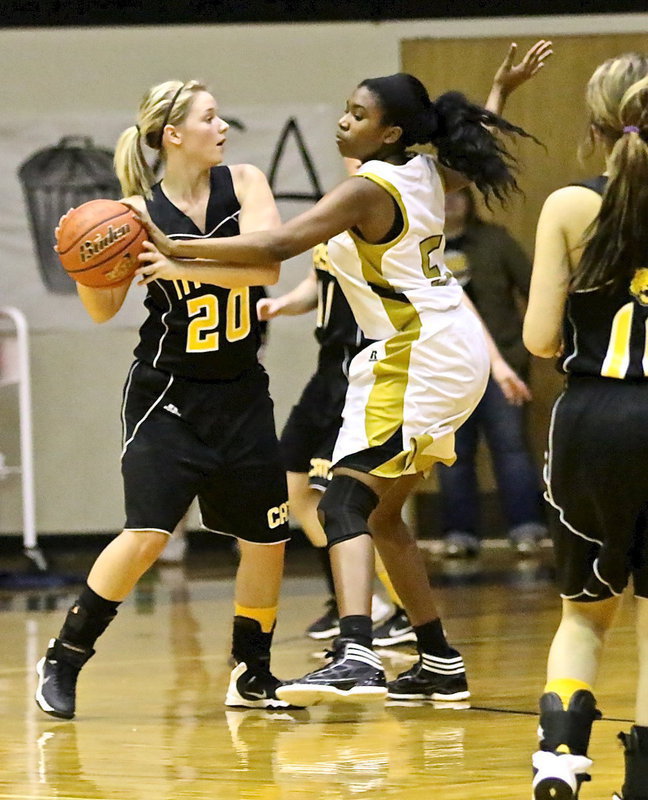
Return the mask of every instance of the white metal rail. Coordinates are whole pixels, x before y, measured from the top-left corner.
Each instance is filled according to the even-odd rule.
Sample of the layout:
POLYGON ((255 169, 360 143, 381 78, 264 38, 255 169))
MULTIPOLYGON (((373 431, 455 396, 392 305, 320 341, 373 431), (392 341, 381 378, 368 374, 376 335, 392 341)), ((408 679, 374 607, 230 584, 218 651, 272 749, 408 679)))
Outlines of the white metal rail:
POLYGON ((20 465, 10 466, 0 463, 0 478, 5 477, 12 473, 19 473, 21 481, 22 504, 23 540, 26 555, 31 558, 40 569, 44 569, 44 560, 38 548, 35 521, 35 505, 33 455, 32 409, 28 325, 24 314, 15 307, 5 306, 0 308, 0 322, 9 321, 13 327, 8 334, 1 330, 0 387, 8 385, 16 385, 18 393, 20 435, 20 465))

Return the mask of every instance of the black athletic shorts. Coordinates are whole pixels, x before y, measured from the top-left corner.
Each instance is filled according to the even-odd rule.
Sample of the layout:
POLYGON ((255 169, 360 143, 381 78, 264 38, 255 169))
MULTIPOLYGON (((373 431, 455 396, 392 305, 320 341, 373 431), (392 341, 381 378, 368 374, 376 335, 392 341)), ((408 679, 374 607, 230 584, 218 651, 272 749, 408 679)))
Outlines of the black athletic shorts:
POLYGON ((203 525, 210 530, 231 535, 253 543, 271 544, 289 540, 287 488, 274 425, 273 406, 268 390, 268 376, 259 365, 233 381, 202 382, 178 378, 137 361, 132 366, 125 386, 122 413, 123 434, 122 471, 124 485, 127 529, 172 532, 194 499, 198 498, 203 525))
POLYGON ((570 377, 567 388, 554 405, 549 435, 549 447, 545 468, 546 496, 554 510, 553 536, 559 585, 562 597, 584 602, 604 599, 622 593, 632 576, 635 595, 648 598, 648 530, 647 526, 648 492, 648 383, 599 378, 570 377))
POLYGON ((348 383, 347 367, 356 351, 349 348, 340 348, 326 353, 321 352, 317 371, 307 383, 297 404, 292 408, 280 438, 281 453, 286 471, 309 474, 309 486, 324 491, 330 482, 331 458, 338 433, 342 423, 342 415, 348 383))

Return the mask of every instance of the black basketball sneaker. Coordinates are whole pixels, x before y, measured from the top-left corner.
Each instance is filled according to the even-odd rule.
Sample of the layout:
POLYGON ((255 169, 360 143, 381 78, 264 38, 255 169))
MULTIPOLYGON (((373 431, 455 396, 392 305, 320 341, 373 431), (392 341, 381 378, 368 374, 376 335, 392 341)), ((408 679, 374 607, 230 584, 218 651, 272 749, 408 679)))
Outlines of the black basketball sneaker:
POLYGON ((315 640, 331 638, 340 634, 339 622, 339 615, 335 598, 329 598, 326 602, 326 610, 324 614, 316 620, 306 629, 306 635, 315 640))
POLYGON ((398 607, 393 614, 385 621, 373 629, 373 642, 374 646, 387 647, 403 643, 412 642, 417 642, 416 635, 404 609, 398 607))
POLYGON ((85 648, 55 638, 50 640, 48 649, 45 656, 38 663, 36 668, 39 678, 35 698, 38 705, 44 712, 54 717, 65 719, 72 719, 75 714, 76 688, 78 675, 82 667, 95 651, 91 649, 85 648))
POLYGON ((250 669, 244 661, 235 666, 231 673, 230 680, 225 699, 225 705, 230 707, 275 709, 288 708, 291 704, 278 698, 276 692, 281 683, 269 670, 259 666, 250 669))
POLYGON ((379 657, 370 649, 350 639, 339 637, 333 641, 333 650, 326 655, 332 658, 329 664, 306 675, 302 678, 287 682, 278 687, 276 691, 278 697, 294 706, 307 706, 325 703, 366 703, 383 701, 387 695, 385 674, 379 657))
POLYGON ((389 698, 401 700, 420 700, 451 701, 464 700, 470 697, 466 677, 463 659, 457 651, 451 650, 452 655, 443 658, 425 653, 419 653, 419 661, 408 670, 402 673, 395 679, 387 684, 389 698))

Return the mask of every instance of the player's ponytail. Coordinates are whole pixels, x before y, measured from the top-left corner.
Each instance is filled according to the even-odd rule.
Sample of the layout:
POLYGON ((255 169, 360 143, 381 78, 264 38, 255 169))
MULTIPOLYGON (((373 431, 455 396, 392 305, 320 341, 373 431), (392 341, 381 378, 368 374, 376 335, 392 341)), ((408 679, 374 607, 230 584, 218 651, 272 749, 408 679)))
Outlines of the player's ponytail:
POLYGON ((150 166, 144 153, 143 144, 152 150, 158 152, 158 160, 164 160, 164 132, 167 125, 179 125, 186 117, 195 93, 201 91, 209 91, 203 83, 196 81, 183 82, 179 81, 168 81, 151 88, 141 101, 137 118, 137 124, 129 127, 119 137, 115 150, 114 165, 124 196, 138 194, 148 197, 155 180, 155 170, 150 166))
POLYGON ((155 181, 153 171, 146 160, 141 146, 141 133, 138 125, 133 125, 123 131, 116 144, 114 159, 115 170, 120 183, 123 196, 138 195, 149 196, 151 187, 155 181))
POLYGON ((492 196, 503 202, 511 190, 519 190, 514 175, 516 161, 494 130, 534 139, 521 128, 471 102, 460 92, 447 92, 434 101, 430 100, 426 87, 415 77, 405 72, 386 77, 366 80, 361 84, 374 93, 382 106, 384 122, 402 127, 401 143, 404 150, 419 145, 435 145, 440 163, 463 174, 476 185, 488 204, 492 196))
POLYGON ((597 135, 607 142, 609 152, 607 163, 608 178, 599 213, 587 232, 584 250, 572 281, 572 289, 587 289, 605 285, 614 286, 631 280, 636 270, 648 266, 648 57, 638 54, 630 53, 608 60, 599 66, 588 83, 586 97, 591 116, 591 124, 597 135))

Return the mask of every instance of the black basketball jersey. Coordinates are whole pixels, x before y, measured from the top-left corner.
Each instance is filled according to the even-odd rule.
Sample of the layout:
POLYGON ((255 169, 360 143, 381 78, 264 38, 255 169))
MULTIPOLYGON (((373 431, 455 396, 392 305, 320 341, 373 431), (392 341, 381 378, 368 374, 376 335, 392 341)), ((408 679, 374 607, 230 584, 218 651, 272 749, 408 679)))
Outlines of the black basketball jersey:
MULTIPOLYGON (((256 311, 256 302, 263 294, 262 287, 244 287, 228 289, 192 281, 157 280, 149 284, 145 305, 149 313, 140 330, 140 341, 135 350, 136 358, 154 367, 178 376, 201 380, 233 379, 257 363, 257 352, 260 342, 260 329, 256 311)), ((227 166, 211 168, 211 187, 206 216, 206 232, 201 232, 192 220, 181 211, 166 197, 159 183, 152 188, 152 196, 146 203, 151 220, 172 239, 190 239, 232 236, 239 234, 240 205, 235 193, 231 173, 227 166)))
MULTIPOLYGON (((568 294, 563 327, 564 351, 561 361, 562 370, 570 374, 632 380, 645 380, 648 376, 648 262, 646 268, 637 269, 629 284, 576 291, 568 294)), ((579 184, 602 194, 607 181, 604 175, 579 184)))
POLYGON ((341 350, 348 347, 358 351, 368 343, 356 322, 350 307, 331 269, 326 244, 321 244, 313 249, 313 262, 317 279, 317 323, 315 335, 321 349, 341 350))

